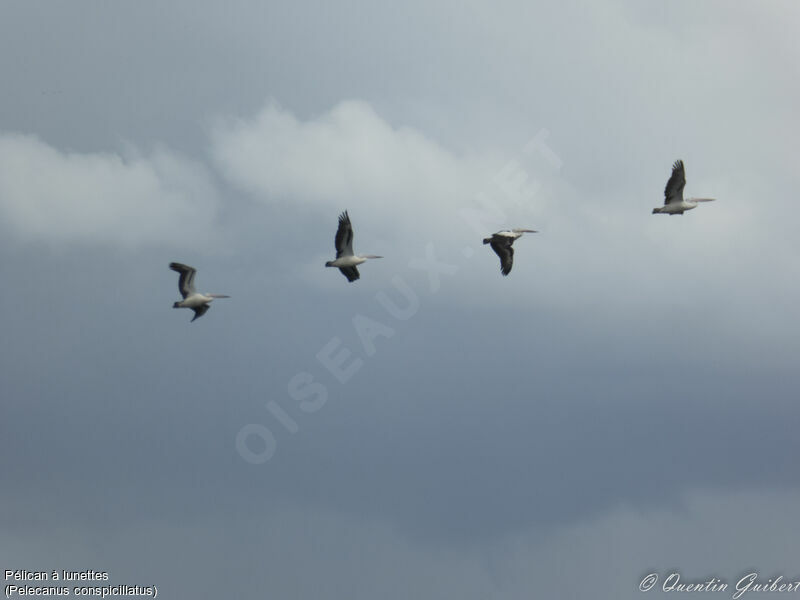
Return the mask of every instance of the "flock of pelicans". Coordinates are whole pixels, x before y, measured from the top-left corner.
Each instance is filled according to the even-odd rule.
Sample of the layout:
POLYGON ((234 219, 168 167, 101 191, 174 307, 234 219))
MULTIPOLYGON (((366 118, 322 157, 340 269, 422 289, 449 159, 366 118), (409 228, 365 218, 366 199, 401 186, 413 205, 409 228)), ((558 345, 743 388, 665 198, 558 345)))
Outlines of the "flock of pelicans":
MULTIPOLYGON (((348 214, 346 210, 339 216, 338 227, 335 238, 336 259, 326 262, 325 266, 338 268, 350 283, 357 280, 360 276, 357 266, 369 259, 383 258, 375 255, 356 255, 353 251, 353 228, 348 214)), ((207 312, 214 298, 229 298, 227 295, 204 293, 198 293, 194 285, 195 269, 182 263, 172 262, 169 267, 180 274, 178 288, 184 300, 173 303, 173 308, 190 308, 195 312, 192 322, 207 312)), ((664 191, 665 198, 664 205, 653 209, 652 214, 681 214, 696 207, 698 203, 712 201, 714 198, 692 198, 684 199, 683 192, 686 183, 683 160, 678 160, 673 165, 672 172, 664 191)), ((505 277, 512 270, 514 251, 511 244, 525 233, 535 233, 536 230, 517 228, 498 232, 482 240, 484 244, 489 244, 500 259, 501 271, 505 277)))

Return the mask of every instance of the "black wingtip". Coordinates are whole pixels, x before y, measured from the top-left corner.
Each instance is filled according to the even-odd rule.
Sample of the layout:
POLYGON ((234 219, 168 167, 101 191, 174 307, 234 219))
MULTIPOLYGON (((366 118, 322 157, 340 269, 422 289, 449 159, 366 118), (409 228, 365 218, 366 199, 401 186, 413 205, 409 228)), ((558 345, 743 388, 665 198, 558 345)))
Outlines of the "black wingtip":
POLYGON ((181 274, 191 271, 195 270, 194 268, 188 265, 182 263, 176 262, 172 262, 168 265, 170 269, 181 274))
POLYGON ((356 267, 339 267, 339 270, 343 276, 347 279, 348 282, 352 282, 358 280, 360 277, 360 273, 356 267))

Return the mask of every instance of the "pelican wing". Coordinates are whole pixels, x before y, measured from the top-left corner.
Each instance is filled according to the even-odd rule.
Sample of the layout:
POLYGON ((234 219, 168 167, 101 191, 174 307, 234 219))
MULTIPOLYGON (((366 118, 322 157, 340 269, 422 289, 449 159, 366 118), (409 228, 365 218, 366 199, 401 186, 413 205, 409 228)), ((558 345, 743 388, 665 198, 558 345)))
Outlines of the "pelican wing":
POLYGON ((490 244, 495 253, 499 256, 501 264, 501 271, 504 276, 508 275, 512 269, 514 252, 512 245, 513 243, 513 238, 500 236, 494 236, 491 241, 490 244))
POLYGON ((176 262, 172 262, 169 266, 170 269, 179 273, 180 275, 178 287, 181 294, 184 299, 188 296, 195 293, 194 279, 196 272, 195 268, 176 262))
POLYGON ((206 303, 194 308, 193 307, 194 312, 194 316, 190 322, 192 322, 198 318, 204 315, 210 308, 210 304, 206 303))
POLYGON ((665 197, 665 205, 675 203, 679 203, 683 201, 683 192, 686 182, 683 160, 678 160, 673 164, 672 173, 667 183, 664 191, 665 197))
POLYGON ((336 258, 340 258, 344 256, 353 256, 352 244, 353 238, 353 232, 351 223, 347 210, 339 216, 339 223, 335 239, 336 258))
POLYGON ((340 267, 339 269, 342 274, 346 277, 349 282, 352 282, 360 278, 360 274, 356 266, 350 267, 340 267))

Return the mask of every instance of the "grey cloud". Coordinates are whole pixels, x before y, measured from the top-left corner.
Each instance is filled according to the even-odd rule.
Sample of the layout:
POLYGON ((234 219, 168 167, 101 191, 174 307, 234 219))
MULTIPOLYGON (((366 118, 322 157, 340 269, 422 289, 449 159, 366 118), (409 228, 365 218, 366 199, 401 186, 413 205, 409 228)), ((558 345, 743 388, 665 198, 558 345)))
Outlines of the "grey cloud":
POLYGON ((125 246, 171 242, 184 245, 198 238, 205 239, 211 237, 218 199, 210 178, 203 167, 162 148, 145 157, 134 154, 125 158, 118 154, 62 152, 31 135, 1 134, 0 139, 0 208, 8 233, 24 240, 34 239, 52 244, 67 242, 118 244, 125 246))

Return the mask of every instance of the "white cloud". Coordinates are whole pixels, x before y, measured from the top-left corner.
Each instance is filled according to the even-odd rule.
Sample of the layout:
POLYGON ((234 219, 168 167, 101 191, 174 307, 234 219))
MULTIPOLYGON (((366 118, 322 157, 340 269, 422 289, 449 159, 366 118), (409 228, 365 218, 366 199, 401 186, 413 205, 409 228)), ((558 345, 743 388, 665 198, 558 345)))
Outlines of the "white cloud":
POLYGON ((294 204, 330 213, 333 218, 340 210, 349 209, 357 227, 369 224, 376 231, 409 244, 473 234, 467 225, 458 218, 457 209, 473 202, 475 192, 491 178, 498 161, 485 158, 458 156, 413 128, 392 126, 377 114, 367 102, 343 101, 319 116, 303 122, 274 103, 268 104, 251 120, 233 119, 219 121, 213 132, 213 154, 220 169, 230 182, 267 203, 285 208, 294 204))
POLYGON ((369 104, 359 101, 344 101, 319 117, 303 122, 273 103, 268 105, 252 120, 231 120, 220 122, 214 132, 215 148, 214 153, 225 174, 235 183, 271 201, 279 201, 290 197, 331 205, 371 198, 379 204, 387 198, 404 198, 413 206, 418 204, 417 197, 446 199, 454 181, 460 182, 468 165, 418 132, 407 128, 394 128, 376 114, 369 104))
POLYGON ((134 152, 127 156, 111 153, 80 153, 59 151, 33 135, 0 134, 0 214, 13 233, 23 239, 51 242, 76 242, 118 244, 129 246, 151 243, 186 244, 196 237, 210 235, 217 205, 216 193, 203 167, 162 148, 157 149, 148 156, 141 156, 134 152))

